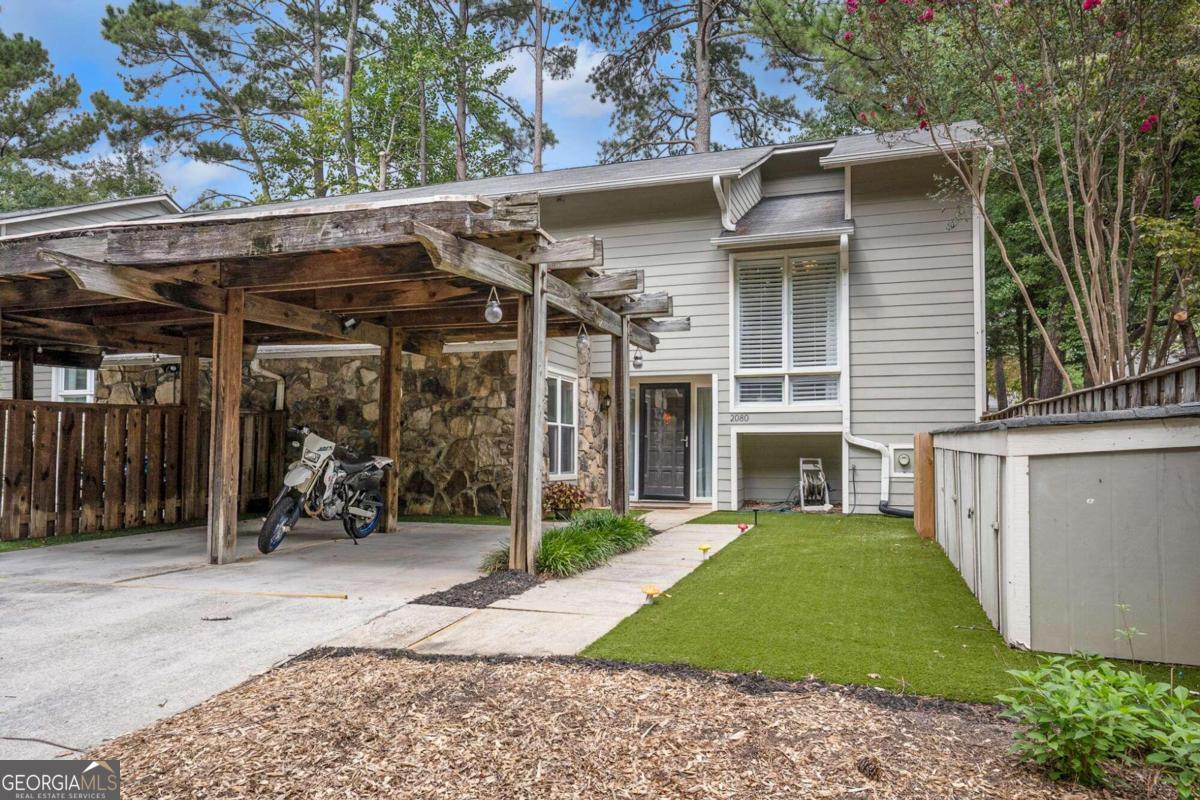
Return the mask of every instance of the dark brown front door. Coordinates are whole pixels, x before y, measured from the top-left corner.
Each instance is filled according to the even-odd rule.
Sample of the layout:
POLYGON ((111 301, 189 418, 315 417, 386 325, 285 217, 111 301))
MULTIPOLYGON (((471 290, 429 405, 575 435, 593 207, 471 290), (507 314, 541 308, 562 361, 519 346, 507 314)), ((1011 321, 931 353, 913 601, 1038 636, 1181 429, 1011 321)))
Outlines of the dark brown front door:
POLYGON ((690 385, 686 384, 642 384, 640 388, 640 423, 641 439, 639 487, 642 499, 689 500, 689 439, 690 385))

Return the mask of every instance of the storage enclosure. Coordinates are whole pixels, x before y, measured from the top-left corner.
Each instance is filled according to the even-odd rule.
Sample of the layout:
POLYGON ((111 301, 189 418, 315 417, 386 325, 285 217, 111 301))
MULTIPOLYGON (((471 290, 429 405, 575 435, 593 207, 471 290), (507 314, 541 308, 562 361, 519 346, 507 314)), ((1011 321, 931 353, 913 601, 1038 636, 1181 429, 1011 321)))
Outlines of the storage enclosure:
POLYGON ((1200 450, 1200 403, 1154 408, 1013 419, 938 431, 933 433, 936 540, 965 579, 991 621, 1011 644, 1052 652, 1092 651, 1106 656, 1200 665, 1200 450), (1138 630, 1130 637, 1118 631, 1138 630))

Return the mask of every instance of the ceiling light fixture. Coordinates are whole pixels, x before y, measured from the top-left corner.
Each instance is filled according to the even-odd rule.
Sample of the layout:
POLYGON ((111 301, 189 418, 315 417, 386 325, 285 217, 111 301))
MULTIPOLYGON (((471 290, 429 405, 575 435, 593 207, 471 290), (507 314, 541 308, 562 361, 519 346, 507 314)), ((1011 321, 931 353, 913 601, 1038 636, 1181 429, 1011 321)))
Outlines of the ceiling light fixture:
POLYGON ((503 317, 503 310, 500 304, 496 288, 492 287, 484 312, 484 317, 487 322, 493 324, 499 323, 503 317))

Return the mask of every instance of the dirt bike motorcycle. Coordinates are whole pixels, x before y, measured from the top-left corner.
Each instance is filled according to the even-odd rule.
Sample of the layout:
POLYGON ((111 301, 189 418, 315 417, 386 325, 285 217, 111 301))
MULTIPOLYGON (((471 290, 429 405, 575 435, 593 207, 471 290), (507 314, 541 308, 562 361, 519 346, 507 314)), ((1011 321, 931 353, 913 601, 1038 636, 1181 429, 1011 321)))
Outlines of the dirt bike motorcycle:
POLYGON ((345 531, 356 544, 377 529, 384 513, 381 481, 385 471, 393 466, 393 460, 379 455, 362 459, 352 452, 316 434, 306 427, 288 429, 293 447, 301 446, 301 457, 290 465, 284 479, 284 485, 265 519, 258 538, 258 548, 264 555, 273 552, 291 530, 302 512, 313 518, 325 520, 341 519, 345 531))

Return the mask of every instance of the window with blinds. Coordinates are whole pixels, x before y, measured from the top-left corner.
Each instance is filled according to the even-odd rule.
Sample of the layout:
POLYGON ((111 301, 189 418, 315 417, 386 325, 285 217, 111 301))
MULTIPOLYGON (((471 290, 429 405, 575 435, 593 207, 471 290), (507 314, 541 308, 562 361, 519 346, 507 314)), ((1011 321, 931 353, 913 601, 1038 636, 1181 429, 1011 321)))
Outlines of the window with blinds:
POLYGON ((739 369, 781 369, 784 364, 784 258, 773 258, 740 262, 737 266, 737 297, 738 327, 737 356, 739 369))
POLYGON ((783 405, 838 401, 838 300, 839 266, 837 254, 831 254, 778 256, 739 260, 735 265, 736 400, 740 404, 764 404, 783 405))

